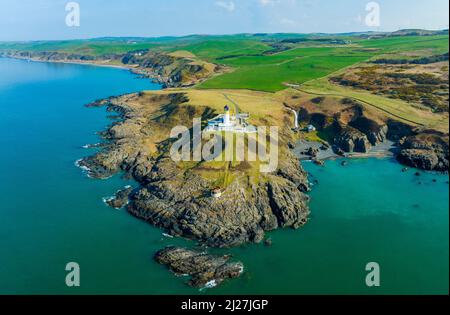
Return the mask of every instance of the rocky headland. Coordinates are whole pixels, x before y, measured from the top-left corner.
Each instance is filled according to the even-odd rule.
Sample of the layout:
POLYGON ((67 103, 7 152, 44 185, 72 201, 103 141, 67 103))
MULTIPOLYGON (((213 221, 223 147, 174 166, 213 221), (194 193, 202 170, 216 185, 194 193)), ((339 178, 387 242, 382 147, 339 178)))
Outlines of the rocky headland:
POLYGON ((126 68, 138 74, 149 78, 159 83, 165 87, 188 87, 199 83, 209 78, 214 75, 228 70, 222 66, 200 60, 193 55, 186 52, 176 52, 172 53, 146 50, 137 50, 122 54, 89 55, 56 51, 29 51, 7 50, 0 51, 0 57, 6 57, 11 58, 45 62, 86 64, 126 68))
MULTIPOLYGON (((263 243, 270 247, 273 241, 266 237, 266 232, 284 228, 298 229, 307 224, 310 213, 307 193, 310 185, 306 173, 291 150, 300 135, 292 129, 292 110, 297 113, 298 123, 303 126, 312 125, 318 131, 305 137, 312 143, 303 153, 321 165, 320 157, 364 155, 388 141, 395 144, 394 154, 400 163, 425 170, 447 172, 449 167, 449 133, 394 119, 371 109, 353 98, 311 95, 298 90, 299 84, 286 84, 295 89, 276 93, 240 92, 227 90, 208 92, 192 89, 169 89, 159 92, 142 92, 95 101, 90 107, 104 106, 120 118, 100 134, 105 142, 88 147, 97 147, 99 152, 76 162, 93 178, 104 179, 120 172, 137 182, 137 188, 126 187, 103 201, 114 209, 126 208, 130 214, 162 229, 167 235, 191 239, 206 247, 233 247, 248 243, 263 243), (178 125, 191 126, 194 118, 201 117, 203 123, 218 114, 225 104, 218 99, 225 97, 227 106, 230 101, 228 92, 241 99, 238 103, 254 116, 253 125, 281 126, 279 163, 275 172, 262 175, 252 163, 175 162, 168 152, 174 140, 169 138, 171 128, 178 125), (254 99, 249 107, 241 103, 246 99, 254 99), (218 190, 220 194, 216 196, 213 192, 218 190)), ((216 75, 231 70, 224 66, 201 60, 188 51, 165 52, 160 50, 141 49, 124 53, 114 53, 99 55, 86 55, 61 51, 22 51, 14 50, 0 51, 0 57, 5 57, 48 62, 75 63, 127 68, 138 74, 158 82, 165 88, 183 88, 192 87, 216 75)), ((202 251, 168 247, 155 254, 154 259, 178 275, 191 277, 188 284, 197 288, 214 287, 227 279, 238 278, 245 268, 241 262, 229 262, 231 257, 212 255, 202 251)), ((436 111, 448 111, 448 73, 447 69, 446 86, 436 106, 435 100, 421 97, 424 104, 436 111)), ((391 79, 425 79, 411 74, 401 76, 397 74, 391 79)), ((286 42, 265 53, 270 54, 287 49, 286 42)), ((234 54, 221 58, 234 58, 234 54)))
POLYGON ((131 214, 160 228, 172 235, 188 238, 213 247, 227 247, 236 246, 249 242, 259 243, 264 240, 265 232, 281 228, 299 228, 307 223, 309 214, 307 192, 308 188, 307 174, 303 170, 295 156, 288 150, 282 152, 276 172, 267 174, 254 174, 252 166, 246 162, 218 169, 208 163, 190 163, 174 162, 168 154, 172 140, 168 138, 172 127, 180 124, 190 126, 194 117, 213 117, 215 110, 207 106, 186 105, 190 97, 189 92, 175 92, 166 91, 159 93, 140 93, 111 98, 96 102, 90 106, 107 106, 109 110, 120 113, 123 119, 113 124, 103 135, 108 144, 98 154, 81 160, 80 165, 89 170, 90 176, 96 178, 106 178, 122 170, 141 185, 129 195, 130 203, 127 208, 131 214), (217 176, 226 175, 226 183, 220 180, 222 192, 221 198, 214 198, 210 193, 218 184, 217 176))

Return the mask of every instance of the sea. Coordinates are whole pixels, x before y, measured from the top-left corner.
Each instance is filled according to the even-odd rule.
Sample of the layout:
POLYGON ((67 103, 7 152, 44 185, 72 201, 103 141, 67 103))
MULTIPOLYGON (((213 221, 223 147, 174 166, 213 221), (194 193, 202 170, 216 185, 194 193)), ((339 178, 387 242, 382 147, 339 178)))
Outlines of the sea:
POLYGON ((391 158, 350 160, 348 165, 342 166, 340 160, 330 161, 323 167, 302 161, 313 185, 310 195, 311 220, 304 228, 297 230, 286 229, 268 233, 273 246, 251 244, 231 249, 211 249, 212 253, 229 254, 246 265, 242 278, 228 281, 218 287, 198 290, 185 285, 188 278, 174 275, 153 261, 154 252, 168 245, 195 247, 195 242, 164 236, 163 231, 133 217, 124 210, 115 210, 106 206, 102 200, 127 185, 137 186, 135 182, 124 179, 121 174, 106 180, 91 180, 84 171, 75 165, 77 160, 95 153, 97 149, 85 149, 86 145, 101 142, 98 132, 104 130, 113 122, 104 108, 85 108, 86 104, 101 98, 144 90, 157 90, 161 87, 124 69, 82 65, 34 62, 0 58, 0 294, 150 294, 240 295, 257 294, 357 294, 370 295, 393 294, 449 294, 449 176, 440 174, 413 170, 402 172, 403 167, 391 158), (80 268, 80 287, 68 287, 66 281, 68 264, 75 262, 80 268), (367 280, 373 273, 373 265, 377 266, 377 287, 367 280))

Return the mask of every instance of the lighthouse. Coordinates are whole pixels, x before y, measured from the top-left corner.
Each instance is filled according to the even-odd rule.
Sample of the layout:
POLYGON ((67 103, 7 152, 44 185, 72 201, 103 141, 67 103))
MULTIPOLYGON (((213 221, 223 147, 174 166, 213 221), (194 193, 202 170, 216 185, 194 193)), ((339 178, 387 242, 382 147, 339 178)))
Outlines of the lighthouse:
POLYGON ((227 105, 224 107, 225 113, 223 117, 223 122, 224 126, 229 127, 227 126, 232 126, 231 121, 230 109, 228 105, 227 105))
POLYGON ((256 127, 246 123, 249 118, 249 114, 238 114, 238 108, 236 108, 236 114, 231 115, 231 107, 227 104, 224 108, 224 113, 217 115, 215 118, 208 120, 208 125, 203 131, 207 133, 214 132, 222 132, 245 133, 256 133, 256 127))

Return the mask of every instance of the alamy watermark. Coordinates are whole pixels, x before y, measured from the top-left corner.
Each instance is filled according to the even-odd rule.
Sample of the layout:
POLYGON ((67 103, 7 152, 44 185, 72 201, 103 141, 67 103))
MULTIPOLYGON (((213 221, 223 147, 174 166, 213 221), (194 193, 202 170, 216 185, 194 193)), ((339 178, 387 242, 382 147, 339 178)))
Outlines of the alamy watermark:
POLYGON ((228 126, 226 121, 219 124, 215 131, 202 130, 201 126, 202 122, 201 118, 193 119, 192 136, 191 129, 185 126, 177 126, 172 129, 170 136, 171 139, 177 139, 170 148, 170 155, 173 161, 178 162, 199 162, 203 161, 236 162, 259 162, 260 172, 265 173, 275 172, 278 166, 279 144, 279 128, 274 126, 270 127, 260 126, 261 127, 244 128, 236 127, 231 124, 228 126))
POLYGON ((65 269, 67 272, 65 280, 66 286, 71 287, 80 287, 81 283, 80 282, 80 267, 78 263, 74 262, 71 262, 66 265, 65 269))
POLYGON ((381 25, 381 8, 379 3, 375 2, 370 2, 366 4, 366 11, 368 12, 365 18, 365 22, 366 26, 373 27, 380 27, 381 25))
POLYGON ((65 19, 65 22, 68 27, 78 27, 80 26, 81 18, 80 4, 77 2, 68 2, 65 7, 66 12, 68 12, 65 19))
POLYGON ((371 262, 366 265, 366 271, 369 272, 366 276, 365 282, 368 287, 380 287, 381 285, 381 272, 380 265, 375 262, 371 262))

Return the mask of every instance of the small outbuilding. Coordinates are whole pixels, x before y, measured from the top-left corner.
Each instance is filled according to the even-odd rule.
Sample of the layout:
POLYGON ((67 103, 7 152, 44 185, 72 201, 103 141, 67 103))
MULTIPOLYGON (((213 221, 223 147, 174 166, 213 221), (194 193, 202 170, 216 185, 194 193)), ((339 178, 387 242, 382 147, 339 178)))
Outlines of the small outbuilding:
POLYGON ((220 188, 216 188, 212 190, 211 193, 212 197, 216 198, 220 198, 222 195, 222 189, 220 188))
POLYGON ((307 132, 315 132, 317 129, 312 125, 308 125, 306 129, 307 132))

